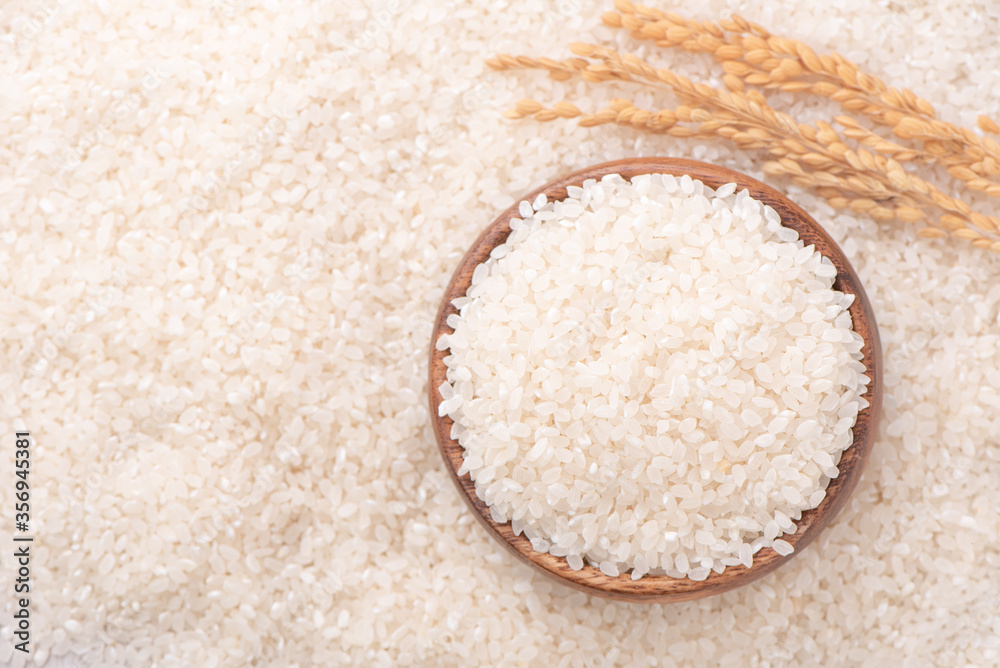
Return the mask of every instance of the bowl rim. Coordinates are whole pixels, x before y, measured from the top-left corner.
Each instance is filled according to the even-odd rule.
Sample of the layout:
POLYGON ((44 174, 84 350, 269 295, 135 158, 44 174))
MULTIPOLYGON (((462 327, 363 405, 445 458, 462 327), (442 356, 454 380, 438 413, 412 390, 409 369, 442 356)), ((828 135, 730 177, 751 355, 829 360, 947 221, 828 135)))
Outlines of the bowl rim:
POLYGON ((721 593, 749 583, 774 570, 811 543, 843 507, 856 486, 877 437, 882 395, 882 351, 877 325, 871 305, 858 276, 839 246, 811 216, 775 189, 751 177, 727 168, 687 159, 664 157, 626 159, 603 163, 569 173, 518 199, 480 234, 457 267, 445 291, 434 324, 430 345, 428 401, 438 446, 452 480, 478 520, 490 534, 519 559, 564 585, 601 597, 638 602, 679 602, 721 593), (442 400, 438 387, 446 380, 445 358, 450 349, 437 350, 439 336, 453 331, 446 322, 448 316, 458 312, 451 301, 466 294, 474 268, 487 259, 490 251, 510 236, 509 220, 519 217, 518 204, 545 194, 549 201, 565 199, 567 186, 580 186, 586 179, 599 179, 606 174, 619 174, 626 179, 652 173, 691 177, 714 189, 731 182, 777 212, 784 226, 797 230, 805 245, 814 244, 838 269, 833 288, 856 297, 850 308, 854 329, 864 338, 863 359, 870 382, 863 396, 870 404, 859 412, 853 431, 853 444, 841 454, 837 477, 830 481, 825 497, 818 507, 803 513, 795 533, 781 536, 796 549, 785 557, 766 547, 759 550, 750 569, 741 565, 727 567, 721 574, 713 571, 702 582, 648 574, 633 582, 628 571, 612 578, 587 563, 579 572, 571 569, 564 558, 535 551, 524 534, 515 536, 509 521, 501 524, 494 521, 487 505, 477 496, 470 474, 457 475, 465 449, 450 435, 453 422, 448 415, 438 417, 438 406, 442 400))

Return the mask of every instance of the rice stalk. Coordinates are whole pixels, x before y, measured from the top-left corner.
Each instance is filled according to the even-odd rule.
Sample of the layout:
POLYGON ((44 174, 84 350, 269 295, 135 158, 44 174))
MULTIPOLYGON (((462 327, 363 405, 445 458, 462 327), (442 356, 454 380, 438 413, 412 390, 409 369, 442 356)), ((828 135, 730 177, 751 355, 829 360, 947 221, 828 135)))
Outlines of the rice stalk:
MULTIPOLYGON (((897 137, 923 143, 926 154, 955 172, 953 176, 966 182, 1000 175, 1000 145, 991 138, 978 136, 974 131, 938 119, 933 105, 906 89, 892 88, 839 54, 817 54, 802 42, 773 35, 763 27, 737 16, 714 23, 689 20, 675 14, 621 0, 616 0, 616 12, 605 13, 602 18, 606 25, 628 29, 638 39, 652 40, 659 46, 681 48, 688 51, 709 53, 723 66, 727 86, 737 88, 747 85, 796 93, 805 92, 834 100, 846 111, 863 115, 876 124, 889 127, 897 137)), ((980 116, 979 126, 986 133, 1000 128, 988 117, 980 116)))
MULTIPOLYGON (((928 238, 951 236, 1000 253, 1000 218, 974 211, 967 203, 906 169, 906 165, 943 164, 962 187, 1000 197, 1000 184, 991 179, 1000 173, 1000 146, 990 138, 937 119, 932 106, 909 91, 894 89, 835 54, 817 55, 799 42, 773 36, 760 26, 737 17, 715 23, 692 21, 677 15, 617 0, 617 11, 603 16, 606 24, 631 30, 636 36, 668 46, 712 53, 724 68, 723 88, 693 82, 667 68, 657 68, 635 55, 581 42, 570 45, 574 57, 562 60, 500 54, 486 63, 495 70, 540 69, 559 81, 579 77, 596 84, 611 81, 633 82, 672 92, 682 104, 672 109, 639 109, 629 100, 615 99, 603 109, 587 114, 567 100, 548 107, 532 99, 522 100, 504 115, 511 119, 531 118, 540 122, 576 118, 582 127, 610 124, 681 138, 724 138, 742 149, 766 153, 765 173, 814 190, 834 207, 850 209, 879 221, 922 223, 917 233, 928 238), (839 102, 844 110, 862 116, 918 147, 899 143, 866 127, 853 115, 838 115, 829 123, 804 124, 770 106, 759 88, 819 94, 839 102)), ((981 131, 1000 133, 1000 127, 984 115, 978 120, 981 131)))

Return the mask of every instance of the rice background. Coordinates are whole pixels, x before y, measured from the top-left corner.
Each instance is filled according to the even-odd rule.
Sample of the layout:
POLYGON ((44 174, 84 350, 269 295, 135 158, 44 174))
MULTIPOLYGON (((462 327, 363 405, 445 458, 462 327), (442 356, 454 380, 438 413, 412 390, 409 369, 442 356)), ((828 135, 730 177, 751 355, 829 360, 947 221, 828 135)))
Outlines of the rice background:
MULTIPOLYGON (((68 666, 703 666, 901 666, 905 668, 1000 665, 1000 358, 1000 261, 958 243, 918 241, 910 230, 839 214, 799 189, 777 184, 822 222, 852 258, 877 312, 887 363, 882 432, 862 482, 839 519, 793 561, 752 586, 701 601, 657 607, 609 602, 560 588, 513 561, 476 523, 445 476, 426 411, 426 354, 433 315, 452 270, 478 232, 517 196, 569 170, 627 156, 676 155, 720 163, 759 177, 761 161, 721 143, 695 144, 605 127, 587 133, 570 123, 509 122, 499 116, 519 97, 573 101, 590 110, 616 94, 612 88, 486 71, 482 60, 497 51, 566 57, 572 40, 598 41, 649 54, 696 79, 714 81, 715 68, 699 56, 655 50, 598 24, 606 1, 310 2, 48 0, 0 5, 0 292, 0 498, 5 542, 13 529, 13 431, 28 427, 34 436, 32 517, 36 524, 32 604, 33 665, 68 666)), ((822 51, 835 50, 935 103, 942 117, 973 127, 977 113, 1000 116, 1000 11, 988 2, 738 2, 687 0, 660 6, 703 19, 738 13, 822 51)), ((0 551, 0 666, 26 665, 12 645, 14 550, 0 551)), ((833 111, 817 102, 777 95, 773 104, 808 119, 833 111)), ((656 104, 650 93, 622 86, 641 106, 656 104)))

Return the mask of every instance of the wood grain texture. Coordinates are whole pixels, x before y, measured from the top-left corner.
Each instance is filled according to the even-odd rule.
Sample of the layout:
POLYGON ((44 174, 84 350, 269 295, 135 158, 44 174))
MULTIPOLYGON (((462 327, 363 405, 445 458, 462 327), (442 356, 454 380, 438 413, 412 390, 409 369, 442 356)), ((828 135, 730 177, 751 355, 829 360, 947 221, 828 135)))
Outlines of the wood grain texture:
POLYGON ((868 299, 853 268, 835 242, 807 213, 774 189, 747 176, 722 167, 684 159, 660 158, 640 158, 604 163, 569 174, 517 200, 531 201, 540 193, 545 193, 549 201, 565 199, 567 186, 579 186, 586 180, 617 172, 628 179, 641 174, 660 173, 678 176, 687 174, 713 188, 733 182, 779 214, 784 225, 797 231, 806 245, 812 244, 838 268, 833 288, 856 297, 850 309, 854 330, 864 338, 863 359, 870 382, 865 397, 871 405, 860 412, 854 430, 854 444, 841 455, 838 477, 829 483, 826 497, 817 508, 803 513, 795 534, 783 536, 796 550, 785 558, 767 547, 756 554, 751 568, 728 566, 722 574, 712 572, 704 582, 649 575, 633 582, 628 572, 613 578, 586 564, 581 571, 573 571, 562 557, 536 552, 524 536, 515 536, 509 523, 495 523, 486 504, 478 497, 469 474, 456 475, 463 461, 463 447, 449 436, 453 422, 448 416, 438 417, 438 406, 442 400, 438 388, 446 379, 446 367, 443 361, 449 350, 437 350, 435 344, 441 335, 454 331, 445 323, 448 316, 457 312, 451 301, 466 294, 475 267, 487 259, 491 250, 508 239, 510 219, 518 217, 517 203, 498 217, 476 240, 455 272, 442 300, 431 339, 429 373, 429 404, 439 446, 452 479, 478 519, 495 538, 520 559, 567 586, 603 597, 634 602, 679 602, 717 594, 751 582, 768 573, 805 548, 838 513, 857 484, 876 437, 882 397, 882 353, 876 322, 868 299))

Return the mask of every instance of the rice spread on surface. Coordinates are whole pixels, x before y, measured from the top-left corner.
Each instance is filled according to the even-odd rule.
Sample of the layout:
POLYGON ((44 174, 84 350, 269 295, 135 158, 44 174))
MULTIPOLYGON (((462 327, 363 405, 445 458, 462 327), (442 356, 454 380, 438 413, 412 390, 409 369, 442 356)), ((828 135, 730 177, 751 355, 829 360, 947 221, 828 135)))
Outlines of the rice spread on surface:
MULTIPOLYGON (((609 0, 506 1, 121 2, 0 4, 2 68, 0 191, 0 416, 2 532, 13 531, 13 432, 32 431, 33 583, 33 662, 55 666, 522 666, 932 666, 995 665, 1000 659, 1000 339, 1000 264, 964 244, 916 239, 913 229, 838 212, 800 188, 774 183, 827 228, 858 272, 877 315, 886 360, 883 425, 860 484, 833 524, 788 564, 749 586, 690 604, 637 606, 591 597, 550 582, 508 555, 476 522, 446 477, 426 406, 428 345, 441 294, 467 247, 511 199, 569 171, 627 156, 674 155, 717 163, 761 179, 760 160, 720 143, 652 137, 617 128, 506 122, 501 114, 526 94, 600 110, 610 91, 580 82, 490 73, 482 61, 494 53, 562 52, 582 37, 642 54, 709 83, 719 70, 710 60, 637 42, 599 24, 609 0)), ((668 8, 702 20, 737 12, 824 52, 835 51, 933 102, 942 117, 973 127, 978 113, 1000 118, 999 19, 986 2, 681 1, 668 8)), ((0 665, 23 666, 10 635, 16 560, 7 547, 0 551, 0 665)), ((659 92, 621 85, 618 93, 646 109, 669 104, 659 92)), ((795 100, 796 117, 831 117, 839 112, 825 100, 795 100)), ((776 107, 789 108, 789 98, 767 93, 776 107)))

